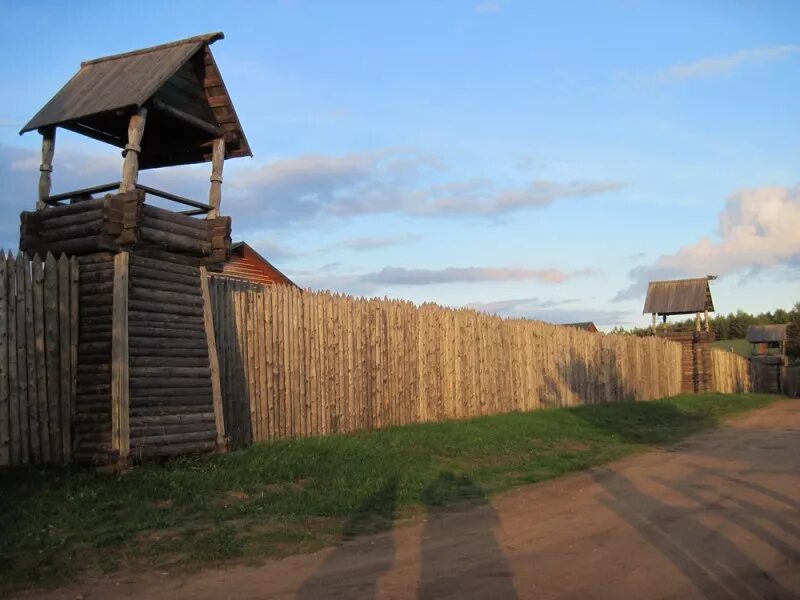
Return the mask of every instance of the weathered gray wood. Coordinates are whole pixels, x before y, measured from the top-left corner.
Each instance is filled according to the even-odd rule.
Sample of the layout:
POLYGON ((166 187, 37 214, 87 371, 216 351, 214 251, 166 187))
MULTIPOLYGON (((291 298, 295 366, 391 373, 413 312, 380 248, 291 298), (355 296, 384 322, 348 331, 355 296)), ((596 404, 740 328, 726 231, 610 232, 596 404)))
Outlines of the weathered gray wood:
POLYGON ((42 140, 40 174, 38 188, 38 200, 36 206, 37 210, 44 209, 47 205, 45 201, 49 196, 51 191, 52 181, 51 175, 55 144, 56 132, 56 127, 49 127, 42 130, 42 140))
MULTIPOLYGON (((24 301, 25 333, 26 341, 25 346, 26 354, 25 359, 27 371, 28 397, 28 410, 30 458, 32 464, 42 464, 41 423, 42 417, 39 413, 39 397, 37 391, 36 351, 34 331, 34 314, 32 265, 26 256, 24 268, 25 275, 24 280, 24 301)), ((34 259, 35 264, 40 262, 34 259)))
POLYGON ((181 261, 186 259, 186 257, 180 257, 172 254, 146 249, 143 250, 137 249, 137 251, 131 258, 131 265, 135 267, 141 267, 193 277, 199 277, 198 267, 185 264, 181 261))
POLYGON ((111 385, 112 427, 112 448, 118 452, 121 459, 127 459, 130 451, 129 418, 129 388, 128 325, 128 268, 129 256, 127 252, 122 252, 115 257, 113 304, 113 315, 111 355, 112 372, 111 385))
POLYGON ((136 287, 182 294, 189 296, 201 297, 201 293, 199 281, 192 285, 155 279, 150 279, 139 276, 133 275, 130 277, 136 287))
POLYGON ((153 99, 152 106, 156 109, 184 122, 206 133, 215 137, 223 135, 223 131, 217 126, 166 103, 158 99, 153 99))
POLYGON ((131 366, 130 373, 131 377, 179 377, 204 379, 209 377, 211 372, 209 366, 199 367, 183 367, 161 366, 137 366, 131 366))
POLYGON ((144 131, 147 114, 147 109, 140 106, 130 118, 128 129, 128 142, 125 148, 125 156, 122 169, 122 177, 119 189, 120 192, 126 192, 134 190, 137 182, 139 167, 139 154, 141 151, 141 143, 144 131))
POLYGON ((70 299, 71 295, 70 286, 71 282, 70 261, 66 255, 62 255, 58 261, 59 318, 60 368, 61 426, 62 459, 65 464, 71 460, 71 428, 72 404, 72 383, 73 379, 72 366, 72 357, 70 339, 70 299))
POLYGON ((42 222, 44 227, 46 222, 55 219, 59 219, 68 215, 73 215, 98 209, 102 209, 106 202, 106 197, 86 201, 74 204, 51 207, 37 215, 42 222))
POLYGON ((212 312, 213 308, 211 303, 208 280, 208 274, 205 268, 200 269, 202 291, 204 306, 205 331, 207 339, 213 402, 217 437, 217 447, 221 450, 226 447, 226 440, 220 372, 213 318, 212 312))
MULTIPOLYGON (((77 406, 77 379, 75 376, 78 366, 78 360, 77 345, 79 337, 79 282, 80 270, 78 261, 76 257, 70 258, 70 307, 69 311, 70 329, 70 357, 71 371, 73 375, 70 388, 70 403, 72 410, 70 417, 71 421, 75 423, 75 418, 77 406)), ((75 440, 71 438, 70 459, 75 445, 75 440)))
MULTIPOLYGON (((166 233, 171 234, 178 235, 197 240, 201 242, 211 243, 211 231, 206 227, 201 229, 191 225, 187 225, 183 223, 175 223, 174 221, 146 215, 142 218, 141 226, 166 233)), ((185 219, 196 221, 196 219, 179 215, 185 219)))
POLYGON ((10 397, 9 390, 9 367, 8 363, 9 347, 8 307, 9 303, 8 265, 5 252, 0 251, 0 466, 7 466, 11 464, 11 452, 9 402, 10 397))
POLYGON ((193 254, 200 256, 205 256, 211 253, 211 242, 197 238, 184 235, 170 233, 149 227, 143 226, 140 229, 140 236, 142 241, 157 245, 168 250, 193 254))
POLYGON ((129 313, 129 322, 132 326, 136 322, 142 324, 152 323, 153 325, 157 324, 172 328, 188 328, 195 329, 198 327, 203 328, 203 321, 202 317, 153 312, 133 311, 132 309, 129 313))
POLYGON ((101 219, 97 219, 74 225, 44 229, 36 236, 36 241, 40 243, 45 243, 57 242, 79 238, 84 238, 101 234, 103 231, 103 223, 101 219))
POLYGON ((15 291, 16 303, 16 344, 18 376, 17 376, 19 411, 18 415, 20 431, 20 462, 27 465, 30 461, 30 433, 27 360, 26 341, 25 303, 26 271, 28 260, 25 253, 19 253, 16 260, 16 287, 15 291))
MULTIPOLYGON (((129 355, 139 357, 145 356, 156 357, 175 357, 175 348, 155 348, 144 345, 140 347, 131 346, 129 349, 129 355)), ((203 347, 195 348, 181 348, 180 352, 181 356, 189 358, 194 357, 198 357, 207 358, 207 348, 203 347)))
POLYGON ((133 265, 131 268, 131 277, 147 279, 155 281, 164 281, 178 283, 183 285, 196 286, 199 290, 199 276, 193 275, 191 276, 178 274, 170 271, 147 268, 133 265))
POLYGON ((63 462, 62 422, 60 390, 60 364, 58 275, 58 264, 52 254, 48 254, 45 260, 44 279, 45 348, 46 358, 48 410, 50 429, 50 440, 51 458, 53 462, 59 463, 63 462))
POLYGON ((42 461, 50 463, 52 459, 50 445, 50 421, 47 390, 46 355, 45 350, 45 317, 44 294, 44 274, 42 261, 34 259, 32 266, 33 300, 34 334, 34 342, 36 366, 36 392, 40 423, 40 433, 42 461))
POLYGON ((204 220, 196 219, 187 216, 183 214, 168 210, 163 208, 145 204, 143 208, 143 214, 145 218, 173 223, 182 227, 191 227, 195 229, 199 232, 207 232, 210 230, 204 220))
POLYGON ((165 368, 174 367, 196 367, 209 368, 208 360, 204 357, 186 357, 182 356, 178 357, 174 356, 170 357, 166 356, 161 357, 155 356, 132 356, 130 359, 131 370, 137 367, 161 367, 165 368))
MULTIPOLYGON (((155 350, 158 349, 193 349, 202 350, 205 346, 206 340, 203 338, 192 338, 188 339, 184 338, 157 337, 153 336, 139 336, 129 335, 129 349, 138 349, 142 348, 155 350)), ((175 352, 174 354, 183 354, 175 352)))
POLYGON ((174 443, 170 445, 162 446, 147 446, 141 449, 142 458, 168 458, 170 457, 204 453, 213 450, 216 444, 214 440, 204 441, 185 443, 174 443))
POLYGON ((208 219, 213 219, 219 216, 220 212, 222 178, 225 154, 225 137, 219 137, 213 142, 212 159, 212 171, 210 179, 209 204, 211 208, 207 216, 208 219))
POLYGON ((55 230, 62 230, 69 227, 79 226, 96 221, 101 221, 103 217, 103 213, 102 209, 98 208, 74 214, 69 214, 47 219, 41 219, 41 228, 43 232, 55 230))
POLYGON ((129 336, 134 337, 163 337, 183 339, 198 339, 205 340, 205 334, 202 329, 174 329, 162 327, 147 327, 129 324, 129 336))
POLYGON ((140 300, 142 301, 156 303, 156 306, 163 304, 169 304, 190 307, 197 307, 202 311, 203 300, 201 295, 193 295, 133 287, 130 294, 131 300, 140 300))

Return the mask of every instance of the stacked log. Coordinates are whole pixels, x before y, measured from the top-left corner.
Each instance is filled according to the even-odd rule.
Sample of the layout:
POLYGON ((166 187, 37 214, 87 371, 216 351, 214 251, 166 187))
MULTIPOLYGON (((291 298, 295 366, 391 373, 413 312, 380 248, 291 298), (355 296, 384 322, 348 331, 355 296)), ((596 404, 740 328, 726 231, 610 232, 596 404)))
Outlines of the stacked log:
POLYGON ((129 304, 128 327, 130 383, 130 453, 135 457, 168 456, 213 450, 216 444, 216 429, 214 417, 208 348, 203 318, 203 301, 198 267, 163 259, 146 257, 137 253, 130 256, 129 304))
POLYGON ((103 464, 112 462, 115 458, 111 449, 111 365, 112 293, 114 273, 114 259, 112 253, 96 253, 79 257, 79 338, 77 368, 76 402, 74 420, 74 457, 77 462, 88 464, 103 464))
POLYGON ((135 244, 138 240, 138 227, 145 193, 138 189, 124 194, 108 195, 102 198, 87 200, 73 204, 49 208, 34 212, 23 212, 21 216, 20 237, 20 248, 31 254, 43 256, 49 251, 56 255, 63 253, 74 255, 89 254, 104 250, 116 251, 123 247, 135 244))
POLYGON ((118 252, 124 250, 166 254, 170 260, 196 266, 213 264, 229 260, 231 224, 229 216, 206 220, 144 204, 145 192, 137 189, 132 191, 45 209, 34 212, 23 212, 21 216, 20 237, 20 248, 28 253, 43 256, 48 252, 75 255, 92 254, 102 251, 118 252))

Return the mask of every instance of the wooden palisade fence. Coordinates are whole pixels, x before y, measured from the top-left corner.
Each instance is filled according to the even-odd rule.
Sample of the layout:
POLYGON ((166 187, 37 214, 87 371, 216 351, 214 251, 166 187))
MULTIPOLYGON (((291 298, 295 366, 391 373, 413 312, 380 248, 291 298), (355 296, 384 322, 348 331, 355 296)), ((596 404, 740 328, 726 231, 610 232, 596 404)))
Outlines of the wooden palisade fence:
POLYGON ((715 348, 711 352, 711 374, 712 390, 717 392, 730 393, 748 392, 752 391, 749 362, 746 358, 734 353, 715 348))
POLYGON ((509 320, 464 309, 450 309, 395 300, 362 299, 328 293, 303 291, 287 286, 265 286, 222 277, 212 277, 210 288, 219 358, 226 430, 234 443, 344 432, 420 422, 623 400, 648 400, 681 393, 681 346, 656 337, 605 336, 529 320, 509 320))
POLYGON ((0 466, 39 463, 63 464, 71 459, 71 429, 75 395, 78 310, 78 266, 75 260, 62 256, 57 261, 51 253, 43 260, 20 253, 17 257, 0 252, 0 466))

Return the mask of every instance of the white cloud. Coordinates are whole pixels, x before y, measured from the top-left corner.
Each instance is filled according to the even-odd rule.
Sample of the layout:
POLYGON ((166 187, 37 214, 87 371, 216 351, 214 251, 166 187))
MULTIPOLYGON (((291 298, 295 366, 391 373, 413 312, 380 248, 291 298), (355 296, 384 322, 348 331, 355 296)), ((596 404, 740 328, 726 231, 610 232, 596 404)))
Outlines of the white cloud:
POLYGON ((705 237, 671 254, 659 257, 653 265, 636 267, 629 273, 634 282, 616 296, 617 301, 642 296, 648 280, 682 277, 701 276, 709 274, 722 276, 763 270, 781 266, 792 266, 800 263, 800 185, 792 188, 780 187, 763 187, 738 191, 731 196, 719 216, 719 222, 716 239, 705 237))
POLYGON ((722 74, 748 64, 755 64, 785 58, 800 51, 800 45, 791 44, 738 51, 724 56, 706 58, 690 63, 670 66, 659 73, 659 79, 668 82, 680 81, 689 79, 722 74))

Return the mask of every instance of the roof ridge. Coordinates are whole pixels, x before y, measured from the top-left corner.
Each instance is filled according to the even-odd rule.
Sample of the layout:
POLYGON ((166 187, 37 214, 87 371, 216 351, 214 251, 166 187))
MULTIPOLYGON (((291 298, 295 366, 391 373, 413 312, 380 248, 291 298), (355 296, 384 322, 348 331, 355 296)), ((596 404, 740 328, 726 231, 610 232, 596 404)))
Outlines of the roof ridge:
POLYGON ((216 41, 224 38, 224 32, 213 32, 215 33, 202 34, 176 41, 117 54, 98 58, 81 62, 81 67, 106 61, 119 59, 151 52, 186 44, 201 42, 207 44, 211 44, 216 41))

